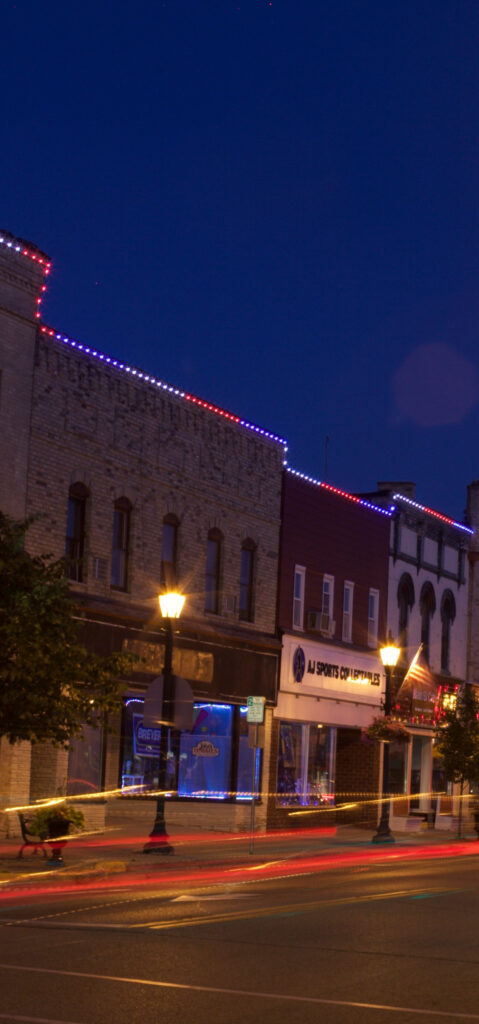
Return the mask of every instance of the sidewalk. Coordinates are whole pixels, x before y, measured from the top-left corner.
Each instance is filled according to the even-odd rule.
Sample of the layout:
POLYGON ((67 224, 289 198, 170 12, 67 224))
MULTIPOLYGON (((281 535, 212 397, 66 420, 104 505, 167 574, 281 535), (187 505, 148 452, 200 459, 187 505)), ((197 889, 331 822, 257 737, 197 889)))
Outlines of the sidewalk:
POLYGON ((373 830, 348 826, 257 834, 250 853, 251 840, 249 834, 228 834, 213 832, 192 833, 179 827, 172 828, 169 841, 174 851, 168 855, 142 852, 149 836, 139 833, 138 827, 126 822, 99 835, 84 834, 70 839, 62 852, 64 864, 55 868, 40 850, 35 856, 31 847, 25 848, 22 859, 17 859, 21 841, 16 838, 0 841, 0 895, 15 889, 42 885, 45 880, 62 884, 68 880, 79 884, 106 878, 126 883, 161 876, 166 879, 177 872, 207 873, 223 869, 260 868, 276 861, 291 868, 291 862, 311 862, 312 858, 325 858, 325 866, 338 866, 354 857, 375 861, 384 857, 413 855, 421 850, 423 854, 446 855, 462 852, 479 853, 479 845, 475 832, 468 833, 459 841, 453 833, 436 832, 430 829, 412 833, 394 833, 395 843, 372 843, 373 830))

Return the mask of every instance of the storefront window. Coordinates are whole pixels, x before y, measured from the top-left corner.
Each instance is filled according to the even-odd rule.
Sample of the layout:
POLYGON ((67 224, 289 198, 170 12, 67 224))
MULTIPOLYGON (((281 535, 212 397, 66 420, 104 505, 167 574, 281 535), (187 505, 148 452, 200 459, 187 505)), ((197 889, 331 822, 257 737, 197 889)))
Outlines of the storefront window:
POLYGON ((221 800, 230 797, 230 785, 232 746, 233 706, 211 703, 194 704, 194 724, 191 732, 181 732, 180 743, 178 784, 178 795, 182 797, 209 798, 221 800))
POLYGON ((334 789, 333 774, 335 729, 320 725, 305 725, 293 722, 280 722, 278 762, 277 800, 278 806, 317 806, 325 802, 330 803, 334 801, 334 789))
MULTIPOLYGON (((121 784, 122 789, 131 793, 158 789, 159 777, 160 728, 144 728, 143 723, 143 698, 129 698, 125 703, 121 784)), ((176 787, 175 778, 175 759, 172 747, 170 730, 168 730, 168 784, 174 791, 176 787)))
MULTIPOLYGON (((219 800, 234 799, 241 801, 251 801, 254 750, 248 744, 247 708, 212 702, 199 702, 194 704, 194 722, 192 731, 168 733, 168 757, 169 775, 168 788, 180 798, 219 800)), ((125 703, 121 784, 123 790, 132 793, 146 792, 158 788, 158 769, 160 728, 148 728, 143 725, 143 697, 130 697, 125 703)), ((258 748, 256 752, 255 777, 255 792, 258 798, 260 792, 261 752, 258 748)))

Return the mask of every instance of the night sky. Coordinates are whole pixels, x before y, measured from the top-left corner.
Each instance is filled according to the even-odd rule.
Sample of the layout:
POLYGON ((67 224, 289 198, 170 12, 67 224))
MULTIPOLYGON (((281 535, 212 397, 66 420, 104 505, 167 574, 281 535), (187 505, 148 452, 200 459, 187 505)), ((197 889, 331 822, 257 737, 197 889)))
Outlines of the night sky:
POLYGON ((416 480, 418 501, 462 519, 467 483, 479 476, 478 129, 479 3, 475 0, 381 0, 140 0, 136 3, 6 0, 2 5, 0 226, 44 249, 54 261, 42 313, 48 325, 288 438, 290 465, 325 480, 325 440, 328 436, 327 480, 350 491, 372 490, 379 479, 416 480))

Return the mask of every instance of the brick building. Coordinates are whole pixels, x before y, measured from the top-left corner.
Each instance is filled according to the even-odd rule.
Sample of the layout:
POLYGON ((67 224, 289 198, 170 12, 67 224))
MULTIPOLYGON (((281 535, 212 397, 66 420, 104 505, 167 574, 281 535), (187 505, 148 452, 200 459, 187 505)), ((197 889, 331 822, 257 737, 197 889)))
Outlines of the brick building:
MULTIPOLYGON (((5 233, 0 236, 0 367, 3 373, 0 412, 0 508, 14 517, 37 516, 28 536, 29 551, 67 558, 71 588, 90 650, 100 653, 129 648, 141 655, 141 669, 131 674, 122 715, 114 722, 112 735, 93 729, 67 753, 42 746, 2 744, 0 775, 1 803, 23 802, 63 790, 98 792, 120 789, 126 795, 106 804, 111 821, 120 808, 151 822, 155 809, 140 793, 158 782, 158 743, 141 729, 143 700, 150 681, 162 671, 165 638, 156 597, 163 587, 174 584, 186 594, 185 610, 175 633, 173 671, 189 681, 194 695, 194 727, 170 742, 171 785, 180 795, 168 805, 168 817, 215 827, 243 828, 248 819, 247 794, 251 787, 252 753, 248 746, 244 704, 250 692, 266 697, 266 740, 261 769, 269 777, 270 735, 281 651, 275 632, 282 468, 285 454, 282 439, 45 326, 38 311, 50 262, 40 250, 5 233)), ((265 804, 258 809, 258 824, 265 826, 265 804)))
POLYGON ((280 682, 271 747, 279 752, 271 761, 269 819, 279 824, 327 824, 329 806, 355 802, 346 820, 374 822, 379 776, 378 744, 364 742, 362 731, 380 711, 384 687, 384 671, 377 650, 386 637, 386 619, 390 512, 333 488, 287 469, 284 474, 278 612, 278 621, 283 640, 280 682))

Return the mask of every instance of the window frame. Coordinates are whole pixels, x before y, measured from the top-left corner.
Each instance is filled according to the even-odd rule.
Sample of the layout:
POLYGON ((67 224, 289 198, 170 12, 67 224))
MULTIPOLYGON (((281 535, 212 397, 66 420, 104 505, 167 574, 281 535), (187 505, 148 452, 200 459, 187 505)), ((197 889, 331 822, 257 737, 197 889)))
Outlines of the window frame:
POLYGON ((292 623, 293 629, 304 631, 304 617, 305 595, 305 589, 306 567, 299 565, 295 565, 293 576, 293 594, 292 623), (297 596, 296 592, 296 586, 297 580, 299 583, 299 592, 297 596))
POLYGON ((343 597, 343 609, 342 632, 342 638, 343 642, 352 643, 353 610, 354 600, 354 582, 348 580, 344 580, 343 597), (346 611, 345 604, 345 600, 347 592, 350 596, 350 608, 346 611))
POLYGON ((220 607, 222 563, 223 557, 223 536, 220 530, 214 528, 208 532, 206 553, 205 570, 205 593, 204 610, 209 613, 218 615, 220 607), (215 545, 216 554, 214 568, 211 573, 208 569, 208 563, 209 553, 213 544, 215 545))
POLYGON ((369 588, 368 601, 368 618, 367 641, 368 648, 377 648, 378 644, 379 607, 380 591, 376 588, 369 588), (374 617, 370 616, 371 600, 372 598, 374 601, 374 617))
POLYGON ((86 485, 78 481, 70 486, 68 494, 67 515, 65 542, 65 557, 67 565, 67 578, 73 582, 84 583, 86 579, 86 562, 87 532, 86 526, 87 518, 87 507, 90 493, 86 485), (69 526, 73 518, 73 533, 69 534, 69 526))
POLYGON ((404 652, 408 645, 408 633, 410 614, 415 602, 415 590, 411 575, 405 571, 400 578, 397 589, 398 617, 398 644, 404 652))
POLYGON ((321 616, 328 616, 330 621, 332 621, 334 616, 334 576, 326 573, 323 574, 322 591, 321 616), (325 602, 325 598, 327 595, 327 608, 325 602))
POLYGON ((114 508, 111 555, 110 570, 110 589, 124 592, 128 591, 128 580, 130 564, 131 518, 132 505, 128 498, 122 496, 114 502, 114 508), (115 544, 118 539, 119 543, 115 544))
POLYGON ((163 518, 162 527, 160 563, 160 583, 162 588, 166 590, 175 588, 178 582, 177 577, 178 544, 179 522, 178 518, 174 513, 169 513, 163 518), (171 547, 172 561, 164 559, 165 549, 165 527, 173 531, 172 538, 171 547))
POLYGON ((451 628, 456 616, 456 604, 453 592, 449 588, 444 591, 441 600, 441 673, 450 674, 451 638, 451 628))
POLYGON ((430 661, 430 634, 431 620, 435 614, 436 606, 436 599, 434 589, 430 581, 426 581, 421 588, 419 603, 421 618, 421 642, 423 646, 423 653, 428 665, 430 661))

